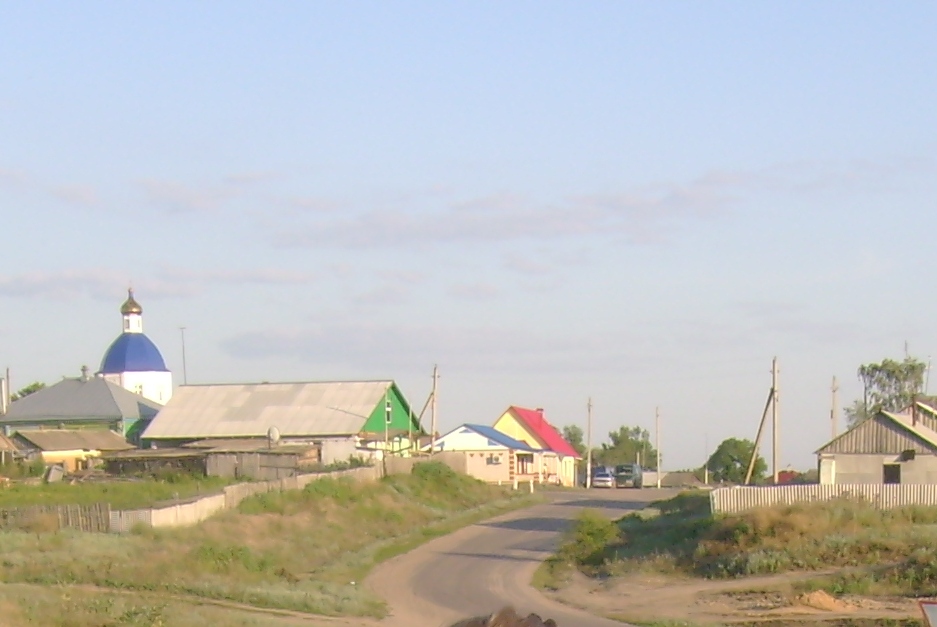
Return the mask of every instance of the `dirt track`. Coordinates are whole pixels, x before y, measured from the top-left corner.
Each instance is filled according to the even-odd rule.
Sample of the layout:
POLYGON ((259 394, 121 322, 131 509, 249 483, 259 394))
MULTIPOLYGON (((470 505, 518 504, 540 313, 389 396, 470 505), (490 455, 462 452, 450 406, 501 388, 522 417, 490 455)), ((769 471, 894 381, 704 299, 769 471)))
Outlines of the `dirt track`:
POLYGON ((375 593, 389 603, 391 615, 381 623, 390 627, 435 627, 449 624, 464 617, 491 612, 510 603, 521 612, 534 612, 556 619, 561 627, 621 627, 622 623, 590 615, 548 598, 529 586, 531 578, 538 565, 552 553, 560 534, 583 508, 594 508, 616 517, 645 506, 649 501, 672 495, 669 491, 645 490, 550 492, 551 503, 522 510, 471 526, 431 542, 411 552, 379 566, 365 582, 375 593))

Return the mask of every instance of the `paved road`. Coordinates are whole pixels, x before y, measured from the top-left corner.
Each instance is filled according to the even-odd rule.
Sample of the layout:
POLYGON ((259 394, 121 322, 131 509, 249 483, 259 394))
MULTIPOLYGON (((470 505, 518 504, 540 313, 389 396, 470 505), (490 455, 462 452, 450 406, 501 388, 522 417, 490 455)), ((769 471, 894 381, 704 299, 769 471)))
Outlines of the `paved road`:
POLYGON ((448 625, 465 617, 490 613, 510 603, 521 613, 533 612, 556 619, 560 627, 621 627, 622 623, 593 616, 550 600, 529 586, 531 578, 538 565, 552 553, 561 533, 583 508, 594 508, 614 518, 645 506, 649 501, 673 495, 673 490, 617 490, 565 491, 545 492, 552 502, 516 512, 474 525, 438 539, 378 567, 366 583, 390 605, 391 615, 383 622, 392 627, 433 626, 448 625))

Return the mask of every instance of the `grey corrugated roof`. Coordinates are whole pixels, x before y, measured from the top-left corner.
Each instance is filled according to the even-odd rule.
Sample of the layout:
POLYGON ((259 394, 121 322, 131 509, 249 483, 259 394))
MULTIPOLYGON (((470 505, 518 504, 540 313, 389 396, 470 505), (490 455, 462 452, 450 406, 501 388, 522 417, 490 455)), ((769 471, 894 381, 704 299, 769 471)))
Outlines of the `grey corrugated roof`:
POLYGON ((127 443, 123 437, 109 430, 66 430, 50 429, 48 430, 40 430, 18 431, 15 436, 32 444, 44 451, 92 450, 107 451, 113 451, 133 449, 133 445, 127 443))
POLYGON ((926 445, 920 452, 928 452, 937 450, 937 432, 913 418, 910 414, 880 411, 870 418, 859 423, 825 444, 815 454, 830 453, 856 453, 899 454, 909 446, 908 434, 917 438, 914 442, 920 441, 926 445), (899 426, 899 431, 882 428, 888 425, 899 426))
POLYGON ((199 385, 181 386, 141 436, 146 439, 178 439, 252 437, 265 437, 269 428, 275 426, 283 437, 297 436, 354 435, 361 431, 369 417, 393 382, 387 381, 321 382, 199 385))
POLYGON ((38 391, 12 403, 6 415, 0 416, 0 420, 6 423, 29 422, 40 420, 73 419, 106 419, 110 420, 147 418, 153 418, 163 406, 99 377, 92 377, 86 380, 79 378, 68 378, 38 391))

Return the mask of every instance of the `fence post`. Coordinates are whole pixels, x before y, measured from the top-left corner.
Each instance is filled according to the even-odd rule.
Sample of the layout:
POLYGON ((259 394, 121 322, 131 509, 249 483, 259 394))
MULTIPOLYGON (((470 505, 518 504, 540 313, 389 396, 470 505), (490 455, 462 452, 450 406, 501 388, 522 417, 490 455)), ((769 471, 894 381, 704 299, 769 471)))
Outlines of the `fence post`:
POLYGON ((529 483, 530 491, 530 493, 534 493, 534 482, 532 478, 529 483))

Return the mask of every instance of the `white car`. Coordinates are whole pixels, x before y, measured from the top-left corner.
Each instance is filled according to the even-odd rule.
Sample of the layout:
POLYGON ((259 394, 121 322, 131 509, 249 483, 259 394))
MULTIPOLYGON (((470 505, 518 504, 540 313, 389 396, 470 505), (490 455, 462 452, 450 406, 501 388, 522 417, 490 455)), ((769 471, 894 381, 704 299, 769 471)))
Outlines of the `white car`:
POLYGON ((596 469, 593 474, 591 481, 592 487, 599 488, 616 488, 616 481, 614 475, 606 469, 596 469))

